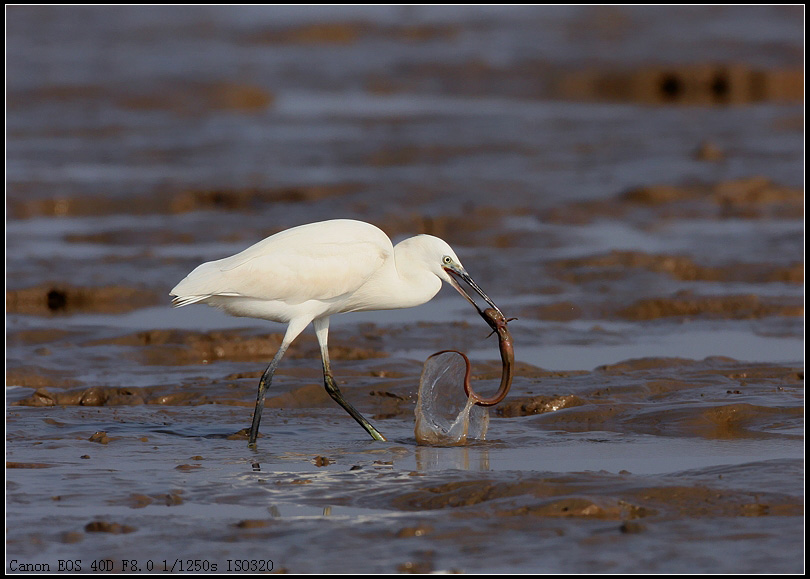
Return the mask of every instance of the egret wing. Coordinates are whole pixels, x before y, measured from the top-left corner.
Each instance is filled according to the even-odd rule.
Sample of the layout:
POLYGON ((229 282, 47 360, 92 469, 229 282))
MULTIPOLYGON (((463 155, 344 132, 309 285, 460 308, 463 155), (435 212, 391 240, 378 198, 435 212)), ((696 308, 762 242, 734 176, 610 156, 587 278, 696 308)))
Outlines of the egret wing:
POLYGON ((356 291, 383 265, 389 255, 374 243, 353 241, 338 243, 318 243, 291 249, 282 253, 258 256, 221 271, 225 285, 218 293, 248 297, 265 300, 282 300, 291 305, 310 300, 330 300, 356 291))
POLYGON ((382 231, 368 224, 346 220, 338 220, 293 228, 272 236, 231 257, 202 264, 193 271, 172 290, 175 305, 187 305, 214 296, 247 297, 264 300, 282 300, 291 305, 309 300, 329 300, 357 291, 392 255, 393 249, 389 240, 382 231))

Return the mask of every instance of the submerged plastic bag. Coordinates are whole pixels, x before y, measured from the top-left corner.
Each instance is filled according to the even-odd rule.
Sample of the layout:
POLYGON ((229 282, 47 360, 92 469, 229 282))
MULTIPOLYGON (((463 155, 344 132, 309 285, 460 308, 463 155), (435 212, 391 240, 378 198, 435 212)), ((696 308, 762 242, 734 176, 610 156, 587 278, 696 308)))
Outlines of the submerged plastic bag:
POLYGON ((467 396, 463 387, 466 376, 470 369, 470 362, 463 353, 455 351, 443 351, 432 355, 425 362, 420 380, 416 410, 415 436, 418 443, 440 445, 463 445, 470 439, 484 441, 489 423, 489 415, 488 408, 477 405, 475 399, 467 396))
POLYGON ((498 309, 490 308, 477 311, 498 336, 500 352, 503 366, 500 386, 496 394, 490 397, 484 397, 474 392, 470 384, 470 360, 461 352, 450 350, 435 353, 426 360, 421 376, 416 409, 415 436, 418 444, 451 445, 463 445, 469 440, 485 440, 489 422, 488 407, 499 403, 507 394, 511 385, 514 361, 512 338, 507 327, 508 321, 498 309))

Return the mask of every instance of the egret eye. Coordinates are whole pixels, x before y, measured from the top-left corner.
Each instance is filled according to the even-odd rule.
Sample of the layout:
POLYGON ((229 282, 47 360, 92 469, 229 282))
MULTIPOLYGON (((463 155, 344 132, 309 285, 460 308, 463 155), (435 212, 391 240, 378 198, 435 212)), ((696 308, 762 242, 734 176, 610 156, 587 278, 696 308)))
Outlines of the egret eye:
POLYGON ((444 256, 443 261, 443 263, 448 265, 452 264, 453 259, 449 256, 444 256))

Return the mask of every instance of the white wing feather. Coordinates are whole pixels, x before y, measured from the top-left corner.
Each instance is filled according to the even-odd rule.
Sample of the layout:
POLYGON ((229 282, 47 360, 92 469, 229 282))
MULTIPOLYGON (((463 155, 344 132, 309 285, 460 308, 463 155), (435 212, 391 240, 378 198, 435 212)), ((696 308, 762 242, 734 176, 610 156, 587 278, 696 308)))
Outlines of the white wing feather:
POLYGON ((381 230, 367 223, 349 220, 335 220, 292 228, 267 238, 231 257, 202 264, 194 270, 171 291, 174 305, 178 307, 205 300, 213 296, 247 297, 262 300, 280 300, 292 305, 311 300, 330 300, 356 291, 393 256, 393 249, 390 240, 381 230))

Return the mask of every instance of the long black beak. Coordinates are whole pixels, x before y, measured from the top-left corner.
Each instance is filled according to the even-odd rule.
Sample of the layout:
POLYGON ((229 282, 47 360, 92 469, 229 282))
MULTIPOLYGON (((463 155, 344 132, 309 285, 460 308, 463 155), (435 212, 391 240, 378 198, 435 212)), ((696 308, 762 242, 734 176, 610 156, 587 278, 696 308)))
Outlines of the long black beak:
POLYGON ((480 315, 486 318, 483 312, 477 304, 455 279, 454 276, 462 280, 466 283, 474 290, 493 308, 502 316, 505 317, 501 311, 463 268, 458 270, 445 267, 445 271, 449 274, 450 281, 454 288, 474 306, 480 315))

